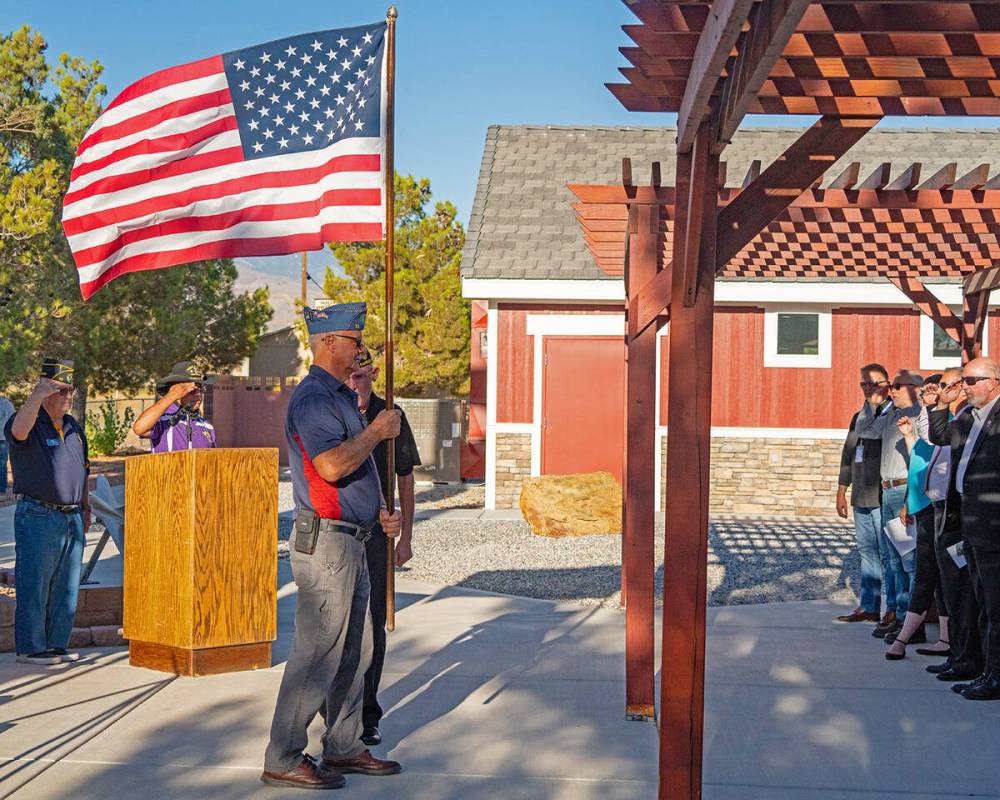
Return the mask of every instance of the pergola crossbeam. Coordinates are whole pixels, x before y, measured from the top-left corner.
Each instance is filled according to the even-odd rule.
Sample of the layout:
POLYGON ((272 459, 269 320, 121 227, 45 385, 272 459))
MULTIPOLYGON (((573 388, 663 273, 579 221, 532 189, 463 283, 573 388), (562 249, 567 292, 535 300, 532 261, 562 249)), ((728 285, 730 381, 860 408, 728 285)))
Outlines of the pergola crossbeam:
POLYGON ((896 190, 909 191, 915 189, 919 182, 922 168, 921 163, 913 163, 885 187, 889 190, 896 190))
POLYGON ((762 0, 753 8, 749 29, 743 33, 739 51, 724 81, 720 105, 717 141, 727 144, 735 133, 763 84, 768 78, 809 5, 811 0, 762 0))
POLYGON ((961 177, 954 181, 950 188, 954 189, 977 190, 985 187, 989 180, 989 174, 990 166, 987 162, 978 165, 961 177))
POLYGON ((710 111, 710 99, 715 91, 725 65, 754 4, 754 0, 714 0, 708 16, 699 36, 679 108, 677 126, 677 152, 687 152, 692 147, 697 130, 710 111))

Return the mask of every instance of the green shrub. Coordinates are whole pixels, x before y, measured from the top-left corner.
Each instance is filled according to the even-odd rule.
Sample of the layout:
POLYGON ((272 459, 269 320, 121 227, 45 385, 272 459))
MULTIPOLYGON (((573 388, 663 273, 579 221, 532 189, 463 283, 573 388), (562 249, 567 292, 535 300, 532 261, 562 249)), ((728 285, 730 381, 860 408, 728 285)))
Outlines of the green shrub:
POLYGON ((130 408, 126 408, 123 414, 118 414, 116 402, 109 398, 102 402, 97 412, 86 412, 86 432, 90 454, 103 455, 111 455, 122 445, 128 434, 135 416, 134 411, 130 408))

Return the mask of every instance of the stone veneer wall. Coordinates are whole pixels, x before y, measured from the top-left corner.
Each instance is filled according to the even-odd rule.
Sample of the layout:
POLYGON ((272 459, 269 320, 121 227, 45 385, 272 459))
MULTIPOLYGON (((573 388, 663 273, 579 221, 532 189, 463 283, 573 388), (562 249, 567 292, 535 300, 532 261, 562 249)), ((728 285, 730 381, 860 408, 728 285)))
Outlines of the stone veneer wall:
MULTIPOLYGON (((740 438, 720 437, 712 439, 711 468, 711 511, 736 514, 809 515, 829 515, 834 513, 835 500, 843 440, 824 439, 740 438)), ((661 451, 662 475, 666 475, 666 437, 662 438, 661 451)))
POLYGON ((531 434, 497 433, 496 438, 496 508, 501 509, 518 508, 522 479, 531 475, 531 434))
MULTIPOLYGON (((711 494, 710 511, 746 515, 833 515, 843 441, 826 439, 736 438, 718 437, 712 439, 711 494)), ((496 509, 518 508, 522 478, 531 474, 531 438, 529 434, 498 433, 497 438, 496 469, 496 509)), ((662 437, 661 456, 662 476, 666 469, 666 437, 662 437)))

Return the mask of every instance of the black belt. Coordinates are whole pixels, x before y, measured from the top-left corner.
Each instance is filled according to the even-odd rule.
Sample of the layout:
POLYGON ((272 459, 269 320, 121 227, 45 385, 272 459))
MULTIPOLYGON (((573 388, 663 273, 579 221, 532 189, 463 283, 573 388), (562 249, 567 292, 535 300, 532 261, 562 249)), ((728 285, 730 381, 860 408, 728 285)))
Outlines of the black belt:
POLYGON ((332 531, 344 534, 350 536, 360 542, 365 543, 371 538, 374 525, 366 527, 345 521, 325 519, 319 519, 319 532, 332 531))
POLYGON ((72 513, 81 512, 82 508, 80 504, 73 504, 65 505, 52 503, 22 494, 20 498, 24 500, 28 500, 48 509, 65 513, 72 513))

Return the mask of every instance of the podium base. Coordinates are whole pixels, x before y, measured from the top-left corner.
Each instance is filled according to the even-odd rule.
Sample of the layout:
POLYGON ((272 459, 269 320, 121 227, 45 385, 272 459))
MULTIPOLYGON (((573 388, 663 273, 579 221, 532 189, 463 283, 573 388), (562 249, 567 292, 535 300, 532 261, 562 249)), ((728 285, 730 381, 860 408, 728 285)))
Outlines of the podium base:
POLYGON ((199 649, 189 649, 153 643, 129 641, 129 663, 134 666, 186 676, 199 676, 267 668, 271 667, 271 642, 266 642, 199 649))

